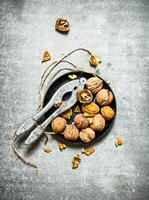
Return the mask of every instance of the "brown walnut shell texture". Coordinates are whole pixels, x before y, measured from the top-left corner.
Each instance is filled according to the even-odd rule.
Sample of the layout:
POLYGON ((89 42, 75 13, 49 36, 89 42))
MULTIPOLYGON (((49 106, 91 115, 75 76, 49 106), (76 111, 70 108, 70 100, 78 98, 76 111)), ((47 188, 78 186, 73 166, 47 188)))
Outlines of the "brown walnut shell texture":
POLYGON ((84 142, 86 143, 90 142, 95 138, 95 134, 94 130, 93 130, 90 128, 85 128, 87 129, 82 129, 79 134, 80 139, 84 142))
POLYGON ((113 95, 112 92, 107 89, 103 89, 99 91, 96 96, 96 100, 98 104, 102 106, 109 105, 111 103, 112 103, 113 99, 113 95))
POLYGON ((74 122, 77 127, 77 128, 82 129, 83 128, 87 128, 89 124, 89 123, 87 119, 87 118, 84 117, 83 114, 77 114, 74 119, 74 122))
POLYGON ((95 131, 102 131, 105 127, 105 120, 101 114, 98 114, 94 116, 93 123, 89 126, 95 131))
POLYGON ((106 120, 111 120, 114 116, 115 115, 114 111, 111 107, 107 106, 105 106, 101 108, 101 113, 106 120))
POLYGON ((65 129, 66 125, 66 120, 64 118, 60 117, 56 117, 51 123, 52 130, 56 133, 60 133, 65 129))
POLYGON ((68 140, 74 141, 78 139, 79 135, 79 131, 77 127, 75 125, 71 124, 69 125, 67 125, 64 131, 64 137, 68 140))
POLYGON ((92 77, 88 79, 86 83, 86 85, 87 89, 88 89, 94 94, 95 94, 101 90, 103 86, 103 82, 100 78, 96 77, 92 77))

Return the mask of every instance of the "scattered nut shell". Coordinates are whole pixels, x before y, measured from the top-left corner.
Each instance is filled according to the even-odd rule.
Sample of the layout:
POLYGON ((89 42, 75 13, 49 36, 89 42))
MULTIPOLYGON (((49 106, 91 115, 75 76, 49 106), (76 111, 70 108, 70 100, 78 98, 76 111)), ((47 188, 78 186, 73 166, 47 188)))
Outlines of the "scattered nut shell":
POLYGON ((111 104, 113 100, 113 96, 112 92, 107 89, 103 89, 99 91, 96 96, 96 100, 99 105, 103 106, 111 104))
POLYGON ((115 145, 116 147, 123 144, 123 141, 122 140, 118 135, 115 139, 115 145))
POLYGON ((75 155, 72 159, 72 167, 73 169, 78 168, 79 165, 81 161, 81 159, 78 153, 77 155, 75 155))
POLYGON ((43 149, 44 152, 49 153, 53 150, 47 146, 44 146, 43 149))
POLYGON ((74 122, 77 127, 77 128, 82 129, 83 128, 87 128, 89 124, 88 120, 82 115, 84 114, 79 113, 81 114, 77 114, 74 119, 74 122))
POLYGON ((102 59, 101 61, 101 58, 94 55, 91 55, 89 59, 90 66, 91 65, 95 67, 97 67, 97 65, 101 63, 102 59))
POLYGON ((64 137, 68 140, 74 141, 78 139, 79 135, 79 131, 75 125, 71 124, 69 125, 67 125, 64 131, 64 137))
POLYGON ((59 17, 56 21, 55 28, 57 31, 66 33, 66 32, 70 31, 68 30, 70 29, 68 20, 60 18, 59 17))
POLYGON ((62 102, 63 101, 57 100, 54 104, 55 109, 56 108, 59 108, 61 106, 62 102))
POLYGON ((93 96, 91 92, 89 91, 91 90, 86 89, 82 89, 78 91, 77 94, 77 98, 79 102, 83 104, 87 104, 91 102, 93 98, 93 96))
POLYGON ((47 61, 51 59, 51 56, 49 52, 47 51, 46 50, 43 54, 42 59, 42 63, 47 61))
POLYGON ((93 123, 93 119, 95 118, 92 117, 88 117, 87 120, 88 118, 89 124, 92 124, 93 123))
POLYGON ((99 107, 96 103, 92 102, 88 104, 83 104, 82 106, 82 110, 84 113, 88 113, 90 115, 88 116, 93 116, 98 113, 100 109, 99 108, 99 107))
POLYGON ((105 106, 101 108, 101 113, 106 120, 111 120, 114 116, 115 114, 113 109, 109 106, 105 106))
POLYGON ((89 78, 86 82, 86 87, 94 94, 95 94, 101 90, 103 86, 103 82, 100 78, 96 77, 93 77, 89 78))
POLYGON ((66 149, 66 145, 63 143, 59 143, 59 148, 61 151, 65 149, 66 149))
POLYGON ((108 80, 106 82, 109 86, 111 82, 112 81, 108 80))
POLYGON ((82 148, 82 153, 87 155, 88 156, 95 152, 95 149, 91 146, 87 147, 82 148))
POLYGON ((95 138, 95 134, 94 130, 93 130, 90 128, 85 128, 87 129, 82 129, 79 134, 80 139, 84 142, 86 143, 90 142, 95 138))
POLYGON ((61 114, 62 117, 66 119, 70 119, 72 115, 72 109, 70 109, 61 114))
POLYGON ((66 125, 66 120, 64 118, 60 117, 56 117, 51 123, 52 130, 56 133, 60 133, 65 129, 66 125))
POLYGON ((77 75, 73 74, 72 75, 68 75, 68 78, 71 80, 77 79, 77 75))
POLYGON ((79 113, 81 112, 81 110, 79 106, 77 105, 74 111, 74 112, 79 113))
POLYGON ((93 121, 93 123, 89 126, 95 131, 102 131, 105 127, 105 120, 101 114, 98 114, 94 116, 93 121))

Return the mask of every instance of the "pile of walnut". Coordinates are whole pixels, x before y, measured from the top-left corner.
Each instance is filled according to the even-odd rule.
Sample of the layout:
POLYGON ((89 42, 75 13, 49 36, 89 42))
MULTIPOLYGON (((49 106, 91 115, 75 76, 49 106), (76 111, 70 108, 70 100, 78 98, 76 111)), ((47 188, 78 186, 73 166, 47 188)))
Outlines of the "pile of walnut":
POLYGON ((106 122, 106 120, 111 120, 114 116, 115 114, 113 109, 109 106, 112 102, 113 100, 113 96, 112 92, 107 89, 103 89, 103 81, 99 78, 94 76, 94 77, 89 78, 86 83, 86 88, 78 91, 77 94, 77 98, 81 105, 79 108, 78 104, 74 112, 80 113, 76 115, 75 115, 74 119, 72 123, 73 124, 67 124, 67 120, 71 118, 72 114, 72 109, 69 110, 54 119, 51 123, 52 130, 56 133, 64 134, 65 139, 69 140, 74 141, 78 140, 80 138, 84 143, 88 143, 92 141, 95 137, 95 134, 101 131, 105 128, 106 122), (95 98, 92 97, 94 96, 95 98))

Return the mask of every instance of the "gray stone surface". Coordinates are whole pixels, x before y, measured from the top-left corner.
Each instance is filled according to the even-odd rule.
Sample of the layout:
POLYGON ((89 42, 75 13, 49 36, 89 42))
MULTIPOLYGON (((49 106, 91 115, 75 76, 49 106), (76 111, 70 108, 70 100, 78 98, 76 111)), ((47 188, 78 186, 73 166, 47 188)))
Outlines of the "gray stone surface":
MULTIPOLYGON (((99 0, 89 0, 65 1, 52 0, 38 1, 22 0, 3 1, 1 0, 0 5, 0 108, 1 112, 0 117, 0 200, 30 200, 34 199, 41 200, 78 200, 82 199, 93 200, 149 200, 149 122, 149 50, 149 0, 99 0), (39 176, 36 175, 34 169, 25 166, 21 161, 17 160, 11 149, 11 138, 15 129, 26 119, 35 113, 37 105, 37 91, 39 79, 47 64, 40 65, 42 52, 46 49, 50 51, 54 60, 73 49, 78 47, 83 47, 88 48, 97 54, 101 55, 103 60, 100 71, 101 77, 111 80, 111 86, 116 95, 118 108, 117 117, 114 126, 108 135, 100 142, 95 145, 96 150, 94 154, 89 157, 82 155, 82 162, 77 170, 71 170, 71 158, 75 153, 80 153, 80 149, 69 148, 63 152, 59 152, 57 143, 54 139, 50 138, 48 144, 54 151, 50 154, 45 154, 42 150, 43 141, 27 157, 36 160, 39 166, 39 176), (71 24, 71 32, 67 35, 63 35, 55 32, 54 27, 55 19, 59 17, 63 17, 68 19, 71 24), (115 147, 113 142, 116 135, 120 135, 124 141, 124 145, 118 148, 115 147)), ((76 54, 75 59, 76 64, 80 64, 87 65, 85 53, 76 54)))

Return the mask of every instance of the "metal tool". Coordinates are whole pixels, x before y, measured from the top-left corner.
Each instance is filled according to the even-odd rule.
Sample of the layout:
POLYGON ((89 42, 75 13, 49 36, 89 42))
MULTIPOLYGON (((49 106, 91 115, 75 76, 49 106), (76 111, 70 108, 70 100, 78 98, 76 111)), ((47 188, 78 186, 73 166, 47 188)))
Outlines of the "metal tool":
POLYGON ((77 101, 77 96, 76 96, 78 88, 79 89, 83 89, 86 82, 86 79, 84 78, 79 78, 81 79, 76 79, 68 82, 59 88, 55 93, 47 105, 38 113, 29 119, 24 123, 22 125, 18 130, 16 133, 17 135, 21 135, 28 131, 29 131, 34 128, 33 127, 37 125, 38 122, 41 118, 49 109, 53 107, 55 102, 57 101, 61 101, 62 103, 59 108, 56 109, 53 114, 52 114, 39 126, 33 130, 25 142, 25 144, 31 144, 37 140, 42 134, 46 128, 50 123, 53 119, 73 106, 74 106, 77 101), (71 91, 71 97, 67 100, 63 100, 63 98, 66 93, 70 93, 71 91))

